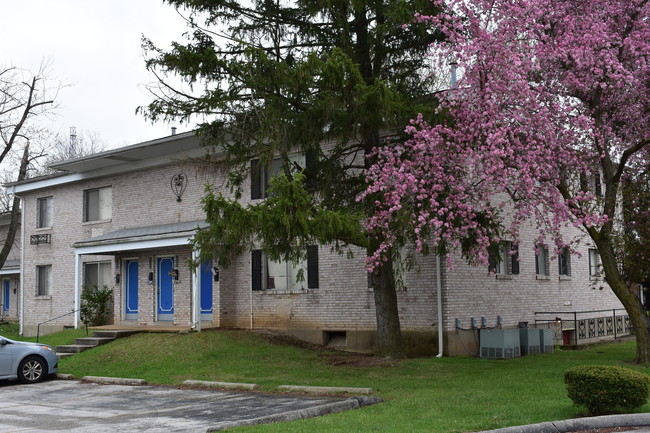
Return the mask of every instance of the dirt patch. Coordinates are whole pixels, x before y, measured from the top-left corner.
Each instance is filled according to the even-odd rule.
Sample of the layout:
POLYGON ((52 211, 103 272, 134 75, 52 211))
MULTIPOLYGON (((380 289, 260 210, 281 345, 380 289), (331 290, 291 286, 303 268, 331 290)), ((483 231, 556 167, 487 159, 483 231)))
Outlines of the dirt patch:
POLYGON ((377 357, 370 355, 362 354, 337 350, 319 345, 306 342, 295 337, 280 331, 270 330, 256 330, 251 331, 261 336, 265 340, 273 344, 290 346, 310 350, 315 352, 328 363, 333 366, 352 367, 392 367, 400 364, 400 360, 395 359, 377 357))

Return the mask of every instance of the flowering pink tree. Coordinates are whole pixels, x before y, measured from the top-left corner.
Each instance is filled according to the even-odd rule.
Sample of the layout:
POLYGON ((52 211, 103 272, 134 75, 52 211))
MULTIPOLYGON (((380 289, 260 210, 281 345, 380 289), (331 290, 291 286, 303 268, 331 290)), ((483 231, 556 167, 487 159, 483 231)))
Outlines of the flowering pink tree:
POLYGON ((428 125, 419 117, 406 130, 410 137, 405 143, 376 150, 377 161, 368 174, 370 186, 366 194, 376 198, 377 215, 367 221, 368 227, 386 238, 373 257, 369 267, 376 266, 402 243, 411 240, 424 253, 434 244, 438 252, 460 251, 469 259, 487 264, 487 248, 505 233, 516 241, 522 222, 532 221, 538 225, 540 243, 549 237, 558 249, 571 244, 561 236, 566 225, 582 226, 599 250, 604 276, 628 312, 637 337, 637 362, 650 362, 648 328, 639 299, 620 275, 614 248, 620 202, 620 179, 650 163, 650 3, 646 0, 461 0, 439 5, 448 12, 438 16, 417 16, 417 21, 427 21, 448 36, 447 44, 434 46, 435 58, 456 59, 463 72, 457 88, 446 92, 441 110, 448 112, 444 124, 428 125))

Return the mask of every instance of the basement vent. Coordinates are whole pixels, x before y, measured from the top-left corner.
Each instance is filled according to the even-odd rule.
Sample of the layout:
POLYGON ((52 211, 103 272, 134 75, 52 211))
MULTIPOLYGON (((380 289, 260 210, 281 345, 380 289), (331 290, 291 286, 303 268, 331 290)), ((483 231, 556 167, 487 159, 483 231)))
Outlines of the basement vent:
POLYGON ((347 347, 347 340, 346 331, 324 331, 324 345, 328 347, 334 347, 336 348, 347 347))
POLYGON ((496 359, 505 359, 519 357, 521 356, 520 345, 520 334, 519 329, 480 329, 480 354, 481 358, 496 359))

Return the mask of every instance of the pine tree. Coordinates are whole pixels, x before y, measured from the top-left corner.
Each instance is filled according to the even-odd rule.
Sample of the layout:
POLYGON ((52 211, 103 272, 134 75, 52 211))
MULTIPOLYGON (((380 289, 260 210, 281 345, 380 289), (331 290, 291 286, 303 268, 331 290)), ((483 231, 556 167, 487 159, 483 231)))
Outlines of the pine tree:
MULTIPOLYGON (((147 68, 158 74, 162 83, 154 101, 143 111, 148 118, 188 121, 197 113, 207 120, 198 126, 198 135, 205 145, 223 148, 229 168, 229 183, 241 196, 243 183, 257 167, 266 167, 276 158, 285 176, 277 177, 272 200, 245 208, 211 190, 203 200, 210 228, 195 238, 196 246, 202 251, 213 251, 220 263, 227 264, 232 254, 242 253, 256 239, 270 258, 296 259, 296 253, 315 241, 334 245, 340 250, 352 244, 373 252, 382 241, 381 233, 367 232, 360 222, 372 213, 372 196, 357 202, 358 195, 366 189, 364 172, 373 162, 373 150, 386 145, 385 134, 397 135, 418 112, 431 117, 435 106, 430 87, 424 56, 441 35, 425 25, 411 24, 415 12, 435 13, 433 4, 427 0, 368 1, 256 0, 250 2, 195 0, 167 0, 172 6, 189 12, 186 40, 164 51, 145 38, 144 47, 148 54, 147 68), (295 152, 306 155, 306 161, 297 163, 289 158, 295 152), (172 87, 173 77, 180 78, 187 90, 172 87), (264 206, 264 221, 251 217, 258 214, 264 206), (241 227, 244 219, 253 225, 241 227)), ((377 317, 377 355, 402 357, 405 353, 401 336, 391 256, 371 274, 377 317)))

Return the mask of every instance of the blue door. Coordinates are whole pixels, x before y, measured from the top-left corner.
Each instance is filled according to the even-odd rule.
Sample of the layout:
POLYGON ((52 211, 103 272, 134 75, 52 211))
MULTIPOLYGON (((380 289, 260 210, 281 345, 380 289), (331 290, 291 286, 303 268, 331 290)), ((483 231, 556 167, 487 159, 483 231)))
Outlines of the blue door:
POLYGON ((157 259, 157 313, 159 321, 169 321, 173 320, 174 308, 174 278, 170 275, 172 270, 174 270, 174 259, 171 257, 161 257, 157 259))
POLYGON ((201 264, 200 285, 201 292, 200 297, 200 306, 201 320, 206 321, 212 321, 213 307, 213 284, 212 261, 207 261, 201 264))
POLYGON ((9 279, 5 279, 4 281, 3 279, 3 311, 4 313, 8 313, 10 309, 10 281, 9 279))
POLYGON ((126 260, 124 265, 126 274, 125 283, 125 320, 138 320, 138 289, 139 265, 137 260, 126 260))

